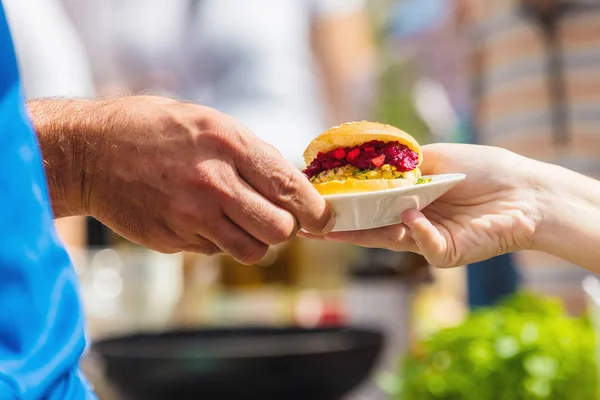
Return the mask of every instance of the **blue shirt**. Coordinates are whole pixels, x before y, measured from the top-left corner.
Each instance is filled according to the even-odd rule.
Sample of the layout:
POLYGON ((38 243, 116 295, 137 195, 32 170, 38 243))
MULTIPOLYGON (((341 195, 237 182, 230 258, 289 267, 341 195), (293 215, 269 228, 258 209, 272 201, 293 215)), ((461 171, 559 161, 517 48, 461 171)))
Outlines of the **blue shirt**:
POLYGON ((0 2, 0 400, 19 399, 77 400, 94 398, 85 378, 78 368, 78 361, 85 348, 84 321, 78 291, 77 277, 64 248, 61 244, 55 230, 39 145, 25 109, 15 54, 3 8, 0 2))

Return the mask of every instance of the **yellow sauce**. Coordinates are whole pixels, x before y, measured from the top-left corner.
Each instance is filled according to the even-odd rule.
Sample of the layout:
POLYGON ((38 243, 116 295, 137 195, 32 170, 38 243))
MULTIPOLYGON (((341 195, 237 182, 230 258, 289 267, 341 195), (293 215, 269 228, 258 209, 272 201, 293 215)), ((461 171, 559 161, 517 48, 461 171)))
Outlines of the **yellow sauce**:
POLYGON ((378 168, 366 170, 361 170, 351 165, 347 165, 339 168, 334 168, 330 170, 321 172, 321 173, 311 178, 311 183, 324 183, 332 181, 340 181, 350 179, 364 180, 385 179, 405 179, 415 181, 419 179, 421 175, 418 169, 406 172, 400 172, 393 165, 385 164, 378 168))

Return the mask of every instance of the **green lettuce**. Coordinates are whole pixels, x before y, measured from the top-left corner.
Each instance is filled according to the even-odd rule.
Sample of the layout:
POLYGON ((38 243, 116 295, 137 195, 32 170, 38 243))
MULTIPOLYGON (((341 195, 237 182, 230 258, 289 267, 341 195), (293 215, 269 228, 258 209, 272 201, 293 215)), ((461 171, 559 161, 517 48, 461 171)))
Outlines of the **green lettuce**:
POLYGON ((475 311, 459 326, 442 330, 423 340, 403 358, 400 370, 395 379, 395 393, 390 393, 390 398, 405 400, 536 400, 542 399, 563 400, 599 400, 597 369, 595 359, 595 336, 587 318, 574 318, 567 315, 559 300, 541 297, 528 293, 518 293, 496 306, 475 311))

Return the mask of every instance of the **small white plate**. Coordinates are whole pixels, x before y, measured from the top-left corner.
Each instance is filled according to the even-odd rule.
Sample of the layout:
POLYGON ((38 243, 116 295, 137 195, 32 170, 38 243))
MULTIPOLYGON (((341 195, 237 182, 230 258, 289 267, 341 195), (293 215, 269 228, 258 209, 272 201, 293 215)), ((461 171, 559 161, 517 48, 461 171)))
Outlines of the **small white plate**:
POLYGON ((465 179, 466 175, 462 174, 443 174, 437 175, 425 176, 433 180, 429 183, 378 191, 359 193, 328 195, 323 196, 336 213, 336 224, 332 232, 363 230, 402 223, 400 216, 404 211, 411 209, 421 210, 465 179))

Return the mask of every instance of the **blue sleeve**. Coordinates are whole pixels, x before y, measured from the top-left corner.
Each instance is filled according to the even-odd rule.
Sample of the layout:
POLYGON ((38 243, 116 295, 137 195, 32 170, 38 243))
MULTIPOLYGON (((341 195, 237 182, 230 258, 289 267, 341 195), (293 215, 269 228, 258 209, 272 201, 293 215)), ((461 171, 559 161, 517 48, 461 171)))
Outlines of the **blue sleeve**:
POLYGON ((0 400, 17 399, 33 399, 64 400, 93 398, 87 383, 78 368, 79 358, 85 348, 84 322, 78 290, 76 275, 65 250, 60 243, 55 230, 39 146, 25 110, 14 51, 3 8, 0 2, 0 400))

